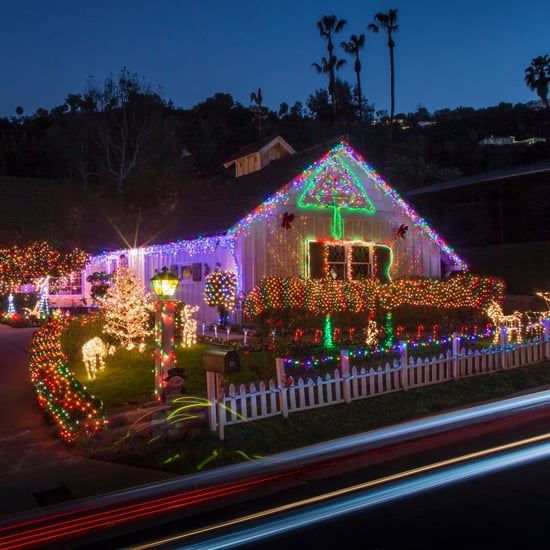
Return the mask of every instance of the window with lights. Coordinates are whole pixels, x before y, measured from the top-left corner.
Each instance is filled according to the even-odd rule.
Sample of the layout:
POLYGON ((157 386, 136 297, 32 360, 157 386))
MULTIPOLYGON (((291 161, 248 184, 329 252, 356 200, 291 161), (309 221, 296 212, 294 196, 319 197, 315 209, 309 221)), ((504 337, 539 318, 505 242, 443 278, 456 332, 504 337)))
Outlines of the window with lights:
POLYGON ((329 276, 334 280, 345 280, 349 279, 356 280, 373 277, 373 263, 375 245, 358 241, 347 242, 343 241, 334 242, 312 241, 309 244, 309 276, 315 279, 329 276))

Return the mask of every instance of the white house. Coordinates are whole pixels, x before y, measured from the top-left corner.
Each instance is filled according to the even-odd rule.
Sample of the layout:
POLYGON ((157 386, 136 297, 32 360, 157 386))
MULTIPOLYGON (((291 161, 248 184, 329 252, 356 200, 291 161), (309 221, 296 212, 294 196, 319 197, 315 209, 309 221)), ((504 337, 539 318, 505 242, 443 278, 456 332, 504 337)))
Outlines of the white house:
POLYGON ((239 293, 246 293, 265 276, 285 277, 293 275, 315 278, 329 276, 335 279, 375 277, 385 280, 415 276, 441 279, 456 271, 466 270, 467 265, 447 244, 435 230, 344 141, 296 153, 282 138, 273 138, 250 147, 226 162, 226 168, 236 164, 236 174, 224 183, 224 197, 182 221, 181 235, 195 235, 184 240, 136 248, 109 251, 90 259, 85 275, 98 271, 113 272, 120 257, 124 255, 135 274, 150 289, 150 279, 165 266, 180 278, 176 297, 185 303, 201 307, 196 318, 205 322, 215 321, 217 310, 206 305, 203 296, 205 275, 216 269, 233 271, 236 275, 239 293))

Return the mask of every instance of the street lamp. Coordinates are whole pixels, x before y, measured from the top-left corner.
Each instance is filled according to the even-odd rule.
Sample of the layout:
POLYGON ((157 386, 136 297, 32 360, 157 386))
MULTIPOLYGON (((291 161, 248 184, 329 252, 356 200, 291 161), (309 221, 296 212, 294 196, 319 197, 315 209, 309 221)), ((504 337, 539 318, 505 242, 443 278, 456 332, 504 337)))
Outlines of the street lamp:
POLYGON ((150 279, 153 291, 157 298, 155 301, 155 327, 154 331, 155 349, 155 397, 159 401, 163 399, 164 379, 169 370, 173 368, 175 364, 174 341, 175 307, 176 301, 172 299, 176 291, 179 281, 177 276, 169 272, 167 268, 163 267, 162 271, 150 279))

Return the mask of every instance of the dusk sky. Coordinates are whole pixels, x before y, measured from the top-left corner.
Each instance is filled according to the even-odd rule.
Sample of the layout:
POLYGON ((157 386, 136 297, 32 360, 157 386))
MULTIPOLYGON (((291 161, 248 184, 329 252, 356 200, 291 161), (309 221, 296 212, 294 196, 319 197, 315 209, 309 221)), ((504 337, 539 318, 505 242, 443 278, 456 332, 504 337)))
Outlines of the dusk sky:
MULTIPOLYGON (((96 0, 92 2, 60 0, 3 0, 1 13, 0 62, 3 77, 0 89, 0 116, 13 116, 19 104, 28 116, 41 107, 48 109, 63 104, 69 93, 83 93, 89 76, 102 83, 109 74, 117 74, 124 66, 164 92, 163 97, 177 107, 190 108, 218 92, 226 93, 247 107, 250 103, 250 93, 261 87, 265 106, 277 112, 281 102, 304 102, 317 89, 327 87, 326 75, 318 75, 310 65, 327 53, 315 23, 325 14, 348 20, 344 31, 335 37, 337 44, 355 34, 366 33, 366 45, 361 57, 363 93, 376 110, 389 109, 389 54, 384 33, 375 34, 365 29, 377 12, 397 8, 399 29, 395 36, 396 112, 414 112, 420 105, 432 112, 444 108, 493 106, 501 102, 522 103, 538 99, 523 83, 524 70, 535 56, 550 54, 550 2, 546 0, 503 1, 483 0, 442 1, 438 0, 293 0, 264 1, 238 0, 96 0)), ((349 62, 337 76, 354 83, 353 62, 338 46, 335 53, 349 62)))

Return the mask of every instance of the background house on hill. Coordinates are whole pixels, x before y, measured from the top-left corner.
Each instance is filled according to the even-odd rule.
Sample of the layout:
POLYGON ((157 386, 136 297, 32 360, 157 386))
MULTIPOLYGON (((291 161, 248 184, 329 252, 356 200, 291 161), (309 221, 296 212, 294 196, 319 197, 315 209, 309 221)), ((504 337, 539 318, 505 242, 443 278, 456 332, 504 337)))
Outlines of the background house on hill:
POLYGON ((238 177, 262 170, 273 161, 283 158, 296 153, 293 147, 280 136, 272 136, 259 141, 242 148, 234 155, 223 164, 226 169, 233 167, 234 171, 234 176, 238 177))
POLYGON ((177 298, 187 304, 200 306, 199 319, 209 322, 216 320, 216 311, 205 304, 203 296, 205 278, 212 270, 231 271, 236 275, 238 292, 247 293, 265 276, 280 277, 298 276, 313 278, 330 277, 334 280, 371 278, 387 281, 392 278, 423 277, 439 279, 467 268, 466 264, 425 221, 344 141, 332 142, 297 153, 281 139, 258 143, 228 161, 227 166, 251 157, 274 146, 280 157, 266 164, 251 162, 236 171, 243 174, 226 180, 216 199, 196 204, 180 223, 181 240, 169 243, 112 251, 93 257, 87 268, 87 274, 99 271, 113 272, 122 254, 136 275, 148 288, 150 279, 165 266, 180 278, 177 298))

